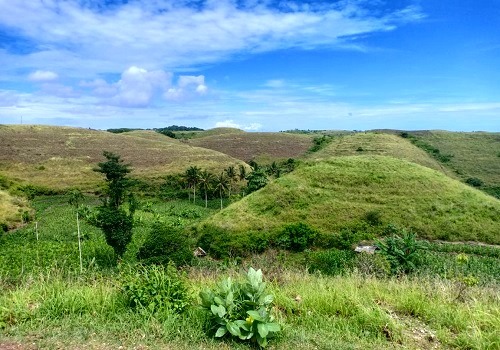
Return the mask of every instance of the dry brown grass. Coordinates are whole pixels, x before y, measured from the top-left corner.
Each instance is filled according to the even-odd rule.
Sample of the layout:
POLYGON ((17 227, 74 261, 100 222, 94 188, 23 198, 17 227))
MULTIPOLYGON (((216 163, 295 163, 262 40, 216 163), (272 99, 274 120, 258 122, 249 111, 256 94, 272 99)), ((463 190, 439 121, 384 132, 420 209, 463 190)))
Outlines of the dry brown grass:
POLYGON ((142 131, 120 134, 80 128, 25 125, 21 126, 0 126, 0 174, 20 182, 58 189, 73 187, 90 188, 95 186, 102 178, 92 170, 98 162, 103 161, 102 151, 106 150, 119 154, 125 162, 131 164, 133 169, 132 175, 144 179, 156 179, 170 173, 178 173, 193 165, 212 171, 219 171, 228 166, 241 164, 242 162, 216 151, 195 147, 150 131, 142 131))
POLYGON ((27 209, 27 201, 12 196, 8 193, 4 191, 0 190, 0 223, 5 223, 11 226, 21 221, 21 212, 23 209, 27 209))
POLYGON ((303 156, 312 145, 312 140, 313 136, 309 135, 281 133, 253 132, 249 133, 240 131, 232 133, 220 133, 188 140, 189 144, 214 150, 227 154, 233 157, 247 162, 251 160, 264 163, 291 158, 298 158, 303 156))

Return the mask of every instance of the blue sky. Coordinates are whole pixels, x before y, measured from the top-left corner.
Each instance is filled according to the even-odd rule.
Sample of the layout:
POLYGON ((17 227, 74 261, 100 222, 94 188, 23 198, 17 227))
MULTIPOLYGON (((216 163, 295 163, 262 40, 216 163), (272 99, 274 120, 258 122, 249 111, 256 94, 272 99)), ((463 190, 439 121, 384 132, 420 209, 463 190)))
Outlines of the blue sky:
POLYGON ((496 0, 342 0, 338 1, 220 0, 0 0, 0 124, 42 124, 76 126, 102 129, 118 127, 156 128, 174 124, 207 128, 229 126, 251 131, 274 131, 292 129, 333 129, 364 130, 376 128, 415 129, 477 130, 500 131, 500 2, 496 0))

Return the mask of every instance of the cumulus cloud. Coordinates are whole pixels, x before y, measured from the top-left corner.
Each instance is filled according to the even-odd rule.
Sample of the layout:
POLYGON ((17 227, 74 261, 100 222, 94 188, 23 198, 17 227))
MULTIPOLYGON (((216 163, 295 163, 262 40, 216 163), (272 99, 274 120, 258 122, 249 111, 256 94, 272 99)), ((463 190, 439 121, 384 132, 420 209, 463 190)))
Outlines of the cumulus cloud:
POLYGON ((262 125, 258 123, 251 123, 247 125, 242 125, 238 123, 234 122, 234 120, 227 120, 220 122, 216 122, 215 125, 216 128, 220 127, 231 128, 235 128, 250 131, 256 131, 261 129, 262 125))
POLYGON ((53 81, 58 79, 58 74, 54 72, 50 71, 38 70, 29 75, 28 78, 30 81, 37 82, 44 82, 53 81))
POLYGON ((208 92, 208 88, 205 83, 205 79, 204 75, 194 76, 183 75, 178 78, 177 86, 171 88, 167 90, 164 96, 167 100, 176 101, 180 101, 188 99, 194 96, 199 96, 204 95, 208 92))

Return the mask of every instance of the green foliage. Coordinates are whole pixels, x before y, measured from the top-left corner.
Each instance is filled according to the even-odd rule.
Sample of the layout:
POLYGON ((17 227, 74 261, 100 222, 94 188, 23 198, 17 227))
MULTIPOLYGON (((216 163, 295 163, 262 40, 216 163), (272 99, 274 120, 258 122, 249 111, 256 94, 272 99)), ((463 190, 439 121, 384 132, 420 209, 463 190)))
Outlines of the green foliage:
POLYGON ((358 238, 358 237, 357 233, 353 230, 348 228, 345 228, 340 231, 338 235, 333 236, 333 246, 341 250, 351 250, 353 249, 353 245, 357 242, 358 238))
POLYGON ((280 248, 297 252, 303 251, 313 245, 314 241, 318 235, 318 232, 307 224, 302 222, 298 223, 286 225, 278 236, 276 240, 276 245, 280 248))
POLYGON ((103 230, 107 242, 114 250, 116 254, 120 257, 125 253, 126 249, 132 238, 133 216, 138 204, 134 197, 127 192, 132 182, 127 176, 130 172, 130 166, 123 163, 120 156, 104 150, 103 154, 107 161, 98 163, 98 167, 93 170, 104 174, 106 179, 105 197, 102 205, 97 208, 97 213, 95 217, 95 221, 90 222, 103 230), (128 207, 128 212, 122 207, 126 198, 129 200, 128 207))
POLYGON ((106 130, 107 132, 114 133, 118 134, 123 133, 140 130, 144 130, 143 129, 135 128, 111 128, 106 130))
POLYGON ((6 225, 8 224, 4 222, 0 222, 0 233, 3 232, 7 232, 9 229, 8 225, 6 225))
POLYGON ((362 252, 358 254, 357 253, 354 265, 358 273, 364 276, 371 276, 379 278, 383 278, 389 276, 391 272, 391 267, 389 262, 384 255, 380 254, 371 254, 364 252, 362 252))
POLYGON ((170 226, 160 222, 156 222, 153 226, 144 243, 139 250, 137 254, 137 258, 147 264, 161 264, 166 265, 171 262, 178 266, 186 265, 190 263, 193 257, 189 241, 180 229, 170 226))
POLYGON ((133 216, 128 213, 122 208, 116 208, 108 205, 104 205, 97 208, 96 224, 104 233, 107 244, 111 246, 119 258, 125 253, 126 249, 132 238, 133 216))
POLYGON ((355 254, 353 251, 333 249, 330 250, 313 252, 308 253, 306 259, 310 272, 315 272, 317 271, 330 276, 346 274, 354 268, 355 258, 355 254))
POLYGON ((469 185, 473 187, 480 187, 484 185, 484 182, 480 179, 476 177, 469 177, 471 178, 467 178, 465 182, 469 185))
POLYGON ((377 245, 380 249, 381 253, 387 258, 391 266, 391 270, 393 274, 408 273, 415 271, 418 266, 422 261, 422 256, 419 252, 426 247, 424 244, 416 239, 416 234, 402 230, 401 236, 395 235, 388 237, 383 241, 378 241, 377 245))
POLYGON ((333 138, 333 136, 327 135, 324 135, 316 137, 313 140, 313 146, 309 149, 309 153, 316 152, 322 149, 332 142, 333 138))
POLYGON ((106 162, 98 163, 98 167, 92 170, 104 174, 106 181, 106 187, 105 191, 107 196, 106 203, 116 208, 123 204, 126 194, 127 189, 131 186, 131 180, 126 176, 131 172, 130 165, 124 164, 119 155, 107 151, 103 151, 103 155, 106 159, 106 162))
POLYGON ((269 181, 264 169, 261 169, 257 168, 249 174, 248 174, 246 178, 247 180, 247 184, 246 193, 249 194, 258 190, 266 186, 268 182, 269 181))
POLYGON ((378 226, 382 224, 382 215, 380 211, 376 210, 372 210, 367 212, 366 212, 363 217, 363 218, 366 222, 372 226, 378 226))
POLYGON ((407 138, 416 146, 422 149, 432 156, 434 158, 442 163, 448 163, 453 157, 453 155, 449 154, 445 154, 441 153, 439 149, 421 139, 416 137, 416 136, 411 134, 407 134, 407 138))
POLYGON ((171 174, 166 176, 164 182, 160 186, 160 194, 161 198, 166 199, 179 199, 188 197, 185 187, 186 187, 185 182, 185 177, 181 174, 171 174))
POLYGON ((32 200, 37 196, 51 195, 55 195, 60 194, 60 191, 41 186, 31 185, 33 184, 30 184, 26 185, 21 185, 15 186, 12 190, 13 195, 18 195, 26 197, 28 200, 32 200))
POLYGON ((269 247, 270 243, 269 233, 265 232, 247 232, 243 234, 234 234, 221 228, 211 225, 203 225, 200 230, 202 232, 197 242, 197 245, 203 248, 208 253, 215 258, 227 258, 244 257, 249 255, 252 253, 261 253, 269 247))
POLYGON ((262 272, 260 269, 256 271, 251 266, 246 276, 246 281, 242 282, 233 282, 231 278, 224 279, 214 290, 204 290, 200 292, 201 306, 208 311, 210 316, 211 330, 216 338, 227 336, 235 337, 243 341, 256 342, 260 347, 265 347, 268 342, 268 337, 273 335, 281 330, 279 324, 275 323, 271 313, 271 309, 274 298, 272 294, 266 293, 266 283, 262 281, 262 272))
POLYGON ((132 308, 141 312, 156 313, 161 311, 168 310, 178 313, 184 312, 190 303, 190 296, 185 282, 172 264, 165 267, 157 265, 148 266, 130 267, 123 272, 121 276, 121 288, 128 305, 132 308))

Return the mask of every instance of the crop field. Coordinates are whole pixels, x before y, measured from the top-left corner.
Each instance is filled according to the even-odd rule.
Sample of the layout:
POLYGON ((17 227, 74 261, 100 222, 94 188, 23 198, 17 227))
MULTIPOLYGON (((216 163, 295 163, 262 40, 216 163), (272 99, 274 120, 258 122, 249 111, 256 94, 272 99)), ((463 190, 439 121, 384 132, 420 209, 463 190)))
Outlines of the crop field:
POLYGON ((85 129, 32 126, 0 126, 0 349, 175 349, 500 349, 500 200, 486 193, 497 184, 496 134, 473 133, 415 132, 402 136, 400 132, 334 132, 250 133, 231 128, 186 132, 183 139, 173 139, 152 131, 138 130, 119 134, 85 129), (114 152, 132 167, 131 183, 123 163, 102 155, 103 150, 114 152), (357 245, 377 246, 374 254, 353 252, 357 245), (478 187, 466 181, 471 176, 484 182, 478 187), (243 161, 258 161, 251 167, 243 161), (297 161, 280 163, 291 157, 297 161))

